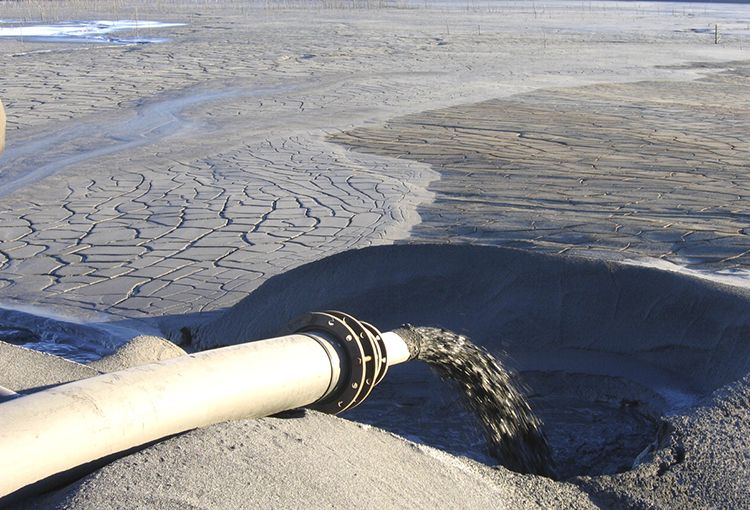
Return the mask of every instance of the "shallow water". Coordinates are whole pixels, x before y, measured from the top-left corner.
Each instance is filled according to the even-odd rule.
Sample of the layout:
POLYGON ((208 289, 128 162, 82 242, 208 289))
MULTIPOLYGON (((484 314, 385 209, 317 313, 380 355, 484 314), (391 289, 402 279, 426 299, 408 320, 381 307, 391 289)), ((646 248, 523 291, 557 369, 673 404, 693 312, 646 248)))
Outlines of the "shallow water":
POLYGON ((140 30, 146 30, 184 26, 184 23, 167 23, 155 21, 125 20, 109 21, 105 20, 95 21, 68 21, 50 25, 32 24, 6 20, 0 20, 0 38, 14 39, 29 42, 54 42, 87 43, 130 44, 161 43, 169 40, 165 38, 143 37, 138 34, 140 30), (116 37, 110 34, 119 31, 126 31, 138 33, 135 37, 116 37))
POLYGON ((100 358, 112 352, 127 340, 139 334, 154 334, 153 329, 143 323, 132 321, 107 322, 108 317, 102 316, 100 321, 81 322, 71 317, 64 317, 51 312, 30 307, 12 307, 4 303, 0 310, 0 340, 16 345, 60 356, 75 362, 86 363, 100 358))
POLYGON ((293 85, 280 85, 260 86, 248 89, 234 88, 214 90, 188 89, 177 95, 161 99, 141 102, 117 117, 93 118, 77 122, 69 129, 58 130, 24 142, 11 144, 5 150, 0 167, 0 196, 4 196, 32 183, 55 174, 71 166, 89 160, 133 149, 195 127, 181 118, 184 112, 197 105, 239 97, 256 97, 292 89, 293 85))

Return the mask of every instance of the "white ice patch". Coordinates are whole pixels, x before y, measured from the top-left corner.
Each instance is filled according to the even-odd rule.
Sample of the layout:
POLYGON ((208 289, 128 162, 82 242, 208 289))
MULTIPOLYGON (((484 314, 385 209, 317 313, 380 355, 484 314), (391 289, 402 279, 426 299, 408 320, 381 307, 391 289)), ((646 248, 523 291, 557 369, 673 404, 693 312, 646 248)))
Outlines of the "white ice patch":
POLYGON ((164 42, 168 39, 142 37, 138 36, 125 38, 119 38, 109 35, 115 32, 122 31, 137 32, 141 30, 176 27, 186 25, 182 23, 167 23, 155 21, 131 20, 105 21, 73 21, 50 25, 41 25, 19 24, 17 22, 0 20, 0 38, 6 38, 45 42, 63 41, 68 42, 97 42, 123 44, 164 42))

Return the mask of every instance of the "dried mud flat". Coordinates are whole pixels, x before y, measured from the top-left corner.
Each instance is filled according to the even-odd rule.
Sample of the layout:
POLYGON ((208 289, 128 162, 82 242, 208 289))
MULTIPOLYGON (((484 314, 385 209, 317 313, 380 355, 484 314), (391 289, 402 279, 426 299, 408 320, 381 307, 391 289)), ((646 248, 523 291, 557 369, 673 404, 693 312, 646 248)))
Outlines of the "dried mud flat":
MULTIPOLYGON (((0 302, 5 308, 54 310, 77 320, 113 320, 118 327, 162 327, 162 335, 203 348, 273 335, 296 312, 342 306, 385 329, 407 321, 468 332, 495 353, 509 352, 550 430, 553 454, 565 460, 564 481, 522 476, 488 465, 475 430, 428 372, 415 368, 394 374, 371 403, 350 416, 414 440, 314 413, 301 420, 270 419, 221 425, 186 434, 117 461, 76 484, 26 506, 60 508, 240 508, 255 504, 291 508, 324 506, 586 508, 750 507, 746 492, 748 417, 747 291, 660 271, 593 259, 644 263, 643 256, 725 276, 743 275, 748 263, 746 182, 749 112, 744 24, 750 17, 745 6, 552 2, 545 4, 502 3, 477 10, 439 5, 392 9, 344 9, 166 2, 138 4, 137 17, 186 23, 158 33, 171 39, 164 44, 124 45, 0 41, 0 93, 8 112, 8 145, 0 163, 0 302), (717 22, 730 27, 716 46, 705 28, 717 22), (412 246, 424 242, 473 246, 412 246), (591 260, 548 254, 586 254, 591 260)), ((93 370, 1 343, 6 359, 0 385, 22 390, 86 376, 93 370)), ((115 3, 52 4, 45 16, 66 19, 135 18, 136 10, 115 3)), ((163 351, 143 340, 96 369, 110 370, 163 351)), ((29 3, 2 4, 5 19, 32 17, 29 3)), ((107 336, 59 324, 82 337, 81 349, 107 336)))
POLYGON ((528 247, 554 253, 575 253, 629 259, 651 257, 696 268, 734 270, 750 266, 748 171, 750 156, 750 104, 744 91, 750 75, 749 62, 730 62, 717 65, 695 63, 695 67, 716 71, 696 81, 671 83, 650 81, 622 84, 605 84, 567 89, 550 89, 511 97, 416 114, 388 122, 384 127, 357 129, 332 138, 359 151, 429 163, 442 177, 429 188, 437 194, 434 202, 420 206, 421 221, 412 234, 419 239, 528 247))
MULTIPOLYGON (((718 15, 702 10, 593 4, 584 9, 562 2, 532 11, 525 5, 502 4, 497 12, 432 9, 269 9, 224 3, 211 7, 192 4, 139 5, 138 16, 188 24, 158 32, 172 41, 152 45, 43 44, 3 40, 1 93, 8 113, 8 147, 0 165, 0 295, 4 301, 58 308, 75 314, 104 312, 123 317, 142 317, 219 309, 234 304, 272 274, 346 249, 408 238, 410 227, 420 220, 415 210, 452 181, 443 171, 440 182, 434 169, 406 158, 378 157, 346 150, 327 137, 366 124, 379 125, 392 117, 552 86, 651 79, 684 80, 708 71, 684 64, 708 60, 724 62, 742 57, 743 33, 717 46, 689 29, 708 23, 718 15)), ((81 2, 76 9, 55 3, 45 15, 80 19, 135 16, 135 10, 98 3, 98 12, 81 2)), ((6 18, 30 17, 23 1, 2 6, 6 18)), ((521 213, 512 231, 546 225, 521 213)), ((533 122, 540 117, 519 111, 514 123, 533 122)), ((575 181, 590 174, 587 160, 575 181)), ((483 222, 479 213, 462 223, 483 222)), ((607 120, 620 124, 616 114, 607 120)))

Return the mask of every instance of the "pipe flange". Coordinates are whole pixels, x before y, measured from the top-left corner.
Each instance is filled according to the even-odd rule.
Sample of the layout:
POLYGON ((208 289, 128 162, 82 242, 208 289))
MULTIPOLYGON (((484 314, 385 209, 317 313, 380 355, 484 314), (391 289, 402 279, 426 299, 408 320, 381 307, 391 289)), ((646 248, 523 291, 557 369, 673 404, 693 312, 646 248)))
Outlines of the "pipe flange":
POLYGON ((343 312, 335 311, 326 311, 327 314, 332 315, 345 322, 357 334, 357 338, 361 345, 364 353, 363 361, 365 373, 364 385, 360 394, 356 396, 356 400, 348 409, 355 407, 364 401, 371 393, 373 389, 380 380, 379 376, 383 366, 382 362, 384 349, 382 350, 376 339, 380 335, 373 326, 369 326, 365 323, 343 312), (373 330, 378 333, 373 334, 373 330))
POLYGON ((377 375, 374 380, 374 386, 377 386, 384 378, 388 370, 388 365, 386 344, 382 338, 380 331, 371 324, 360 320, 360 323, 369 330, 375 341, 378 351, 379 351, 380 365, 377 372, 377 375))
POLYGON ((336 414, 348 409, 354 405, 365 384, 365 366, 364 362, 365 354, 362 344, 357 337, 357 333, 350 328, 346 322, 333 315, 321 312, 311 312, 294 321, 290 326, 296 333, 310 333, 321 332, 331 336, 343 347, 349 359, 347 375, 341 374, 345 381, 337 386, 332 395, 309 406, 310 408, 331 414, 336 414))

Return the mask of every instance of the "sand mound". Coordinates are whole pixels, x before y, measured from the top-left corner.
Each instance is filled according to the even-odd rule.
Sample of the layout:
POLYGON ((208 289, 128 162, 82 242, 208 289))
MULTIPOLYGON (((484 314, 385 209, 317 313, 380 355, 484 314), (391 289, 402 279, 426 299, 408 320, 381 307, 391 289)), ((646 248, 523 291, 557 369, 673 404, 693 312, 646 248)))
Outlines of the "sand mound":
POLYGON ((575 258, 547 256, 506 249, 425 245, 380 247, 344 253, 273 278, 221 318, 194 331, 201 348, 276 334, 288 319, 311 309, 343 308, 386 329, 407 321, 463 330, 493 351, 507 350, 546 425, 557 460, 568 482, 518 475, 435 450, 430 445, 483 460, 481 438, 456 398, 416 361, 395 367, 368 402, 344 417, 376 424, 414 440, 416 445, 378 429, 311 412, 305 418, 240 421, 190 432, 115 462, 71 486, 40 500, 26 501, 27 508, 204 508, 362 506, 414 507, 605 508, 750 508, 746 439, 750 434, 750 382, 748 373, 748 292, 672 273, 575 258))
MULTIPOLYGON (((362 508, 376 505, 388 508, 404 507, 413 502, 420 506, 475 508, 493 508, 499 505, 522 509, 552 508, 563 497, 569 509, 593 509, 588 496, 574 485, 524 477, 455 457, 422 445, 417 445, 378 429, 314 412, 309 412, 302 418, 248 420, 222 424, 183 434, 116 461, 77 482, 52 493, 18 502, 12 508, 128 509, 135 508, 362 508)), ((0 375, 4 384, 15 389, 46 386, 99 374, 92 368, 46 354, 0 342, 0 375)), ((157 337, 138 337, 101 362, 98 368, 114 370, 179 354, 180 349, 157 337)))
POLYGON ((113 371, 140 365, 161 360, 173 358, 185 354, 185 351, 171 342, 159 337, 142 335, 135 337, 126 343, 111 354, 88 364, 89 367, 105 372, 113 371))
POLYGON ((143 508, 183 509, 308 508, 506 508, 530 509, 551 508, 563 493, 570 509, 595 509, 584 493, 570 485, 561 486, 548 481, 535 485, 528 484, 522 476, 508 474, 500 484, 495 479, 495 470, 408 442, 379 430, 311 411, 301 419, 269 418, 234 422, 196 430, 110 464, 78 483, 46 499, 30 502, 28 508, 122 509, 143 508))
POLYGON ((750 292, 655 269, 573 257, 552 256, 517 250, 481 246, 397 245, 349 251, 300 267, 271 279, 221 317, 199 328, 193 336, 199 349, 277 335, 291 319, 310 310, 341 309, 386 330, 407 322, 417 325, 441 326, 465 333, 492 350, 506 350, 523 369, 541 368, 546 369, 577 367, 618 376, 635 376, 645 363, 658 370, 645 376, 653 385, 675 383, 702 394, 744 376, 750 369, 750 344, 745 340, 750 330, 750 292))
MULTIPOLYGON (((342 309, 385 330, 407 322, 418 325, 440 326, 465 333, 497 355, 507 353, 507 364, 517 371, 545 425, 562 477, 610 475, 606 488, 626 482, 617 477, 651 477, 662 464, 684 470, 681 483, 692 483, 703 465, 683 463, 686 437, 699 449, 706 426, 686 425, 676 417, 692 416, 705 397, 750 373, 750 292, 675 273, 596 260, 539 254, 510 249, 469 246, 398 245, 350 251, 296 269, 270 280, 218 319, 195 330, 194 337, 201 348, 277 335, 289 320, 309 310, 342 309), (635 472, 631 471, 639 455, 642 463, 635 472)), ((393 369, 368 402, 345 416, 370 423, 432 446, 492 464, 475 422, 461 410, 460 400, 419 363, 410 363, 393 369)), ((712 436, 715 458, 737 463, 747 449, 738 449, 729 428, 712 436)), ((748 474, 744 471, 728 472, 724 463, 714 476, 732 480, 748 474)))

